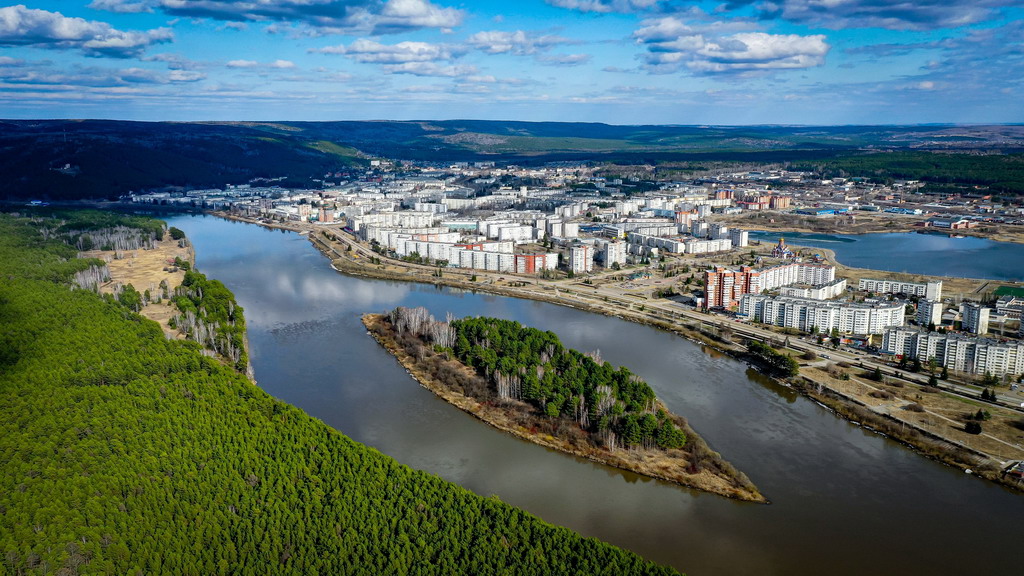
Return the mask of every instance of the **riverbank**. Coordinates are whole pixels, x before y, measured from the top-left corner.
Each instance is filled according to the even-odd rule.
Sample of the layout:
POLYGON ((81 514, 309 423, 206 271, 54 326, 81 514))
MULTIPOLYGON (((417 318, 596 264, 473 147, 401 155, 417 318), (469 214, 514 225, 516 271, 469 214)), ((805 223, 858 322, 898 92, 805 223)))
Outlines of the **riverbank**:
POLYGON ((525 406, 514 406, 512 401, 503 406, 492 403, 484 403, 456 391, 450 386, 431 375, 424 365, 430 361, 441 361, 454 372, 461 372, 466 378, 475 378, 476 374, 468 367, 454 360, 443 360, 431 350, 425 350, 422 358, 415 358, 399 345, 383 316, 379 314, 366 314, 361 318, 371 336, 395 357, 417 382, 449 403, 498 429, 538 445, 621 469, 734 499, 751 502, 766 503, 766 499, 743 474, 737 471, 717 453, 709 449, 706 444, 684 420, 678 417, 673 420, 687 436, 687 450, 668 450, 622 449, 613 451, 550 434, 540 430, 539 422, 524 422, 522 415, 525 406))
MULTIPOLYGON (((734 335, 776 343, 776 347, 797 356, 801 351, 780 345, 787 336, 776 331, 726 321, 722 318, 683 309, 671 301, 651 299, 612 290, 610 286, 588 286, 576 280, 541 281, 534 277, 492 273, 476 270, 445 269, 437 277, 438 268, 393 260, 380 256, 342 232, 313 226, 291 226, 276 224, 272 227, 307 233, 311 243, 332 262, 332 267, 342 273, 385 280, 422 282, 459 289, 541 301, 620 318, 658 328, 721 351, 742 361, 750 361, 743 346, 733 341, 734 335)), ((965 470, 997 468, 1009 458, 1019 458, 1016 454, 984 452, 971 446, 969 450, 961 450, 954 436, 961 434, 962 429, 948 425, 934 427, 932 434, 949 442, 946 446, 938 445, 938 450, 946 454, 940 460, 965 470)), ((797 381, 795 389, 826 405, 838 415, 856 423, 862 422, 854 415, 870 397, 866 390, 862 398, 849 393, 844 382, 825 377, 820 373, 804 370, 815 378, 811 389, 830 392, 833 397, 813 395, 797 381)), ((999 407, 999 419, 1008 435, 1002 446, 1024 443, 1024 430, 1019 430, 1012 425, 1020 416, 999 407)), ((900 439, 924 454, 935 452, 936 446, 918 440, 929 436, 923 434, 900 439)), ((904 414, 879 412, 876 417, 898 427, 908 427, 908 422, 896 417, 904 414)), ((957 395, 955 401, 963 405, 962 413, 974 412, 978 407, 970 408, 972 400, 957 395)), ((928 397, 920 384, 908 384, 907 392, 912 390, 927 402, 928 397)), ((248 219, 231 217, 242 222, 259 223, 248 219)), ((841 358, 841 353, 833 352, 833 356, 841 358)), ((871 426, 876 430, 882 430, 882 426, 871 426)), ((889 273, 876 271, 875 276, 889 273)))

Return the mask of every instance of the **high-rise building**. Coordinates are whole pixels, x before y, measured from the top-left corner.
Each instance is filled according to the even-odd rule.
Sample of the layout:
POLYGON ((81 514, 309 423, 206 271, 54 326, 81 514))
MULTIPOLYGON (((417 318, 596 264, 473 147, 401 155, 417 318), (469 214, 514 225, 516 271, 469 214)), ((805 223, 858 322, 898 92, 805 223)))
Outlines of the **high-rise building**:
POLYGON ((990 309, 979 303, 969 302, 963 302, 960 307, 962 319, 962 329, 975 334, 987 334, 989 326, 989 319, 990 309))
POLYGON ((569 257, 569 270, 575 274, 588 273, 593 271, 594 251, 592 246, 585 244, 579 244, 571 247, 569 257))
POLYGON ((943 302, 936 300, 919 300, 916 319, 920 326, 925 327, 931 325, 938 326, 942 324, 943 302))
POLYGON ((615 264, 622 266, 626 264, 626 243, 618 241, 609 241, 600 243, 599 256, 604 267, 609 269, 615 264))

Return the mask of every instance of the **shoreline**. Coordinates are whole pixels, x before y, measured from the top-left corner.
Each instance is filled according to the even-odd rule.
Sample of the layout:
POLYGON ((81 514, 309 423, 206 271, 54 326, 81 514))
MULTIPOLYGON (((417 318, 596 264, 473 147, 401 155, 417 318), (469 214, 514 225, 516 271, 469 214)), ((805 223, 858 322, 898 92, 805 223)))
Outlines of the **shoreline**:
MULTIPOLYGON (((436 268, 402 263, 394 263, 422 272, 422 276, 408 272, 390 271, 383 265, 371 266, 368 260, 359 261, 345 255, 345 248, 359 245, 353 239, 332 234, 338 231, 321 229, 306 234, 313 246, 327 258, 333 269, 342 274, 389 281, 416 282, 544 302, 618 318, 664 330, 701 346, 706 346, 746 363, 751 363, 742 346, 718 334, 704 329, 726 326, 721 318, 694 318, 682 313, 671 315, 661 313, 653 307, 616 298, 594 301, 597 295, 578 291, 576 284, 560 284, 548 286, 553 292, 544 292, 537 284, 528 283, 522 287, 502 286, 459 279, 460 273, 446 271, 444 277, 432 277, 427 274, 436 268), (319 231, 331 233, 334 246, 319 235, 319 231)), ((810 400, 820 403, 839 417, 851 423, 861 425, 851 415, 862 404, 850 399, 829 381, 815 380, 813 386, 792 385, 773 377, 775 381, 791 387, 810 400), (810 392, 818 386, 829 392, 830 396, 819 396, 810 392)), ((933 459, 964 470, 980 468, 977 456, 957 457, 955 449, 942 450, 933 456, 934 447, 913 438, 896 438, 875 427, 869 427, 877 433, 910 446, 914 451, 933 459)), ((216 214, 227 219, 271 228, 302 232, 303 228, 275 223, 269 225, 233 215, 220 213, 216 214)), ((905 421, 885 413, 871 412, 879 420, 895 426, 907 425, 905 421)), ((1001 485, 1021 490, 1021 483, 1010 483, 999 478, 985 477, 1001 485)), ((938 434, 939 441, 955 447, 956 441, 938 434)), ((504 274, 510 277, 537 280, 531 277, 504 274)), ((460 275, 468 278, 473 271, 460 275)), ((780 341, 785 335, 774 334, 780 341)), ((840 264, 839 269, 851 270, 840 264)), ((1001 461, 989 456, 989 460, 1001 461)))
MULTIPOLYGON (((766 504, 770 502, 755 488, 751 491, 737 486, 743 480, 712 473, 706 468, 694 475, 681 470, 690 464, 686 461, 679 462, 673 468, 663 464, 664 453, 652 455, 655 451, 645 450, 623 450, 619 453, 596 448, 586 451, 561 438, 533 431, 511 423, 508 410, 484 403, 454 391, 442 382, 424 372, 415 360, 393 340, 381 333, 382 314, 364 314, 361 319, 369 334, 398 361, 419 384, 443 400, 495 428, 529 442, 581 458, 637 474, 673 483, 685 487, 710 493, 741 501, 766 504)), ((685 430, 688 440, 706 449, 717 465, 724 462, 719 454, 710 449, 699 435, 687 424, 685 430)), ((455 361, 461 367, 469 371, 463 364, 455 361)))

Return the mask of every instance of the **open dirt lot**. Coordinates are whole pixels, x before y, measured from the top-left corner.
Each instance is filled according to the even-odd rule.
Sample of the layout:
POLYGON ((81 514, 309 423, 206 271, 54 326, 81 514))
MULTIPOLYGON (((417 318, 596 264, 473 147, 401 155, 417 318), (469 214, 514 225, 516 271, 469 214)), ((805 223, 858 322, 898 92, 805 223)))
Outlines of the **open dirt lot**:
POLYGON ((130 284, 142 293, 149 289, 153 301, 143 307, 140 314, 160 323, 165 333, 173 337, 181 337, 177 330, 172 330, 167 323, 177 309, 166 298, 156 301, 160 294, 160 282, 165 280, 171 293, 183 280, 185 272, 173 266, 176 256, 191 263, 193 259, 193 252, 191 246, 183 248, 167 234, 154 250, 135 250, 116 253, 112 251, 93 250, 80 253, 82 257, 97 258, 106 261, 110 270, 111 280, 100 287, 101 293, 113 293, 118 285, 126 285, 130 284))

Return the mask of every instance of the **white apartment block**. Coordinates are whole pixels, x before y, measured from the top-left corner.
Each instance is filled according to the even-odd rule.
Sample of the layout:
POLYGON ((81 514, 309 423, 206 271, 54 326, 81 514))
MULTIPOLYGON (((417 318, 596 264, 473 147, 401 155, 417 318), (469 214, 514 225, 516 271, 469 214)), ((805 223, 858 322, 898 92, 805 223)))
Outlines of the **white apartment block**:
POLYGON ((847 334, 880 334, 890 327, 904 325, 904 305, 900 303, 867 304, 859 303, 824 301, 779 296, 775 297, 758 294, 745 294, 740 301, 740 311, 755 321, 810 332, 815 327, 821 332, 828 332, 834 329, 847 334))
POLYGON ((893 294, 897 294, 901 293, 923 297, 929 300, 941 300, 942 286, 942 281, 932 281, 925 283, 916 283, 871 279, 861 279, 859 283, 858 289, 862 291, 867 291, 876 293, 893 294))
POLYGON ((814 286, 818 286, 830 283, 835 280, 835 266, 823 264, 788 263, 769 267, 761 270, 750 278, 750 293, 759 293, 763 291, 794 284, 806 284, 814 286))
POLYGON ((630 244, 644 246, 650 248, 656 248, 670 253, 674 253, 678 254, 685 253, 685 243, 681 239, 675 238, 666 238, 633 232, 628 235, 628 241, 630 244))
POLYGON ((598 252, 599 258, 605 268, 609 268, 616 263, 622 266, 626 264, 626 243, 617 241, 609 242, 598 242, 598 252))
POLYGON ((972 302, 963 302, 960 307, 962 319, 962 329, 975 334, 987 334, 989 327, 989 318, 991 309, 981 304, 972 302))
POLYGON ((413 238, 419 240, 437 242, 457 242, 462 236, 457 232, 452 232, 447 229, 438 227, 420 228, 397 228, 373 226, 364 226, 359 233, 360 237, 367 242, 377 241, 378 243, 391 249, 395 249, 397 240, 413 238))
POLYGON ((740 248, 749 246, 749 231, 740 229, 734 228, 729 230, 729 237, 731 240, 734 247, 740 248))
POLYGON ((883 342, 883 352, 918 359, 925 363, 934 357, 938 364, 952 370, 979 375, 987 372, 998 377, 1024 373, 1024 342, 999 342, 985 338, 955 334, 929 333, 918 330, 895 329, 886 331, 883 342))
POLYGON ((594 255, 594 248, 590 245, 575 245, 570 248, 569 255, 569 270, 575 274, 587 273, 593 271, 594 255))
POLYGON ((415 211, 400 211, 396 212, 384 212, 351 217, 346 224, 355 232, 360 232, 362 227, 371 225, 381 227, 400 227, 423 228, 432 226, 438 219, 437 215, 431 212, 415 211))
POLYGON ((714 239, 707 240, 689 239, 683 242, 685 253, 690 254, 704 254, 728 251, 732 249, 732 241, 728 238, 714 239))
POLYGON ((916 319, 920 326, 925 327, 933 324, 936 326, 942 325, 942 316, 944 309, 943 302, 938 300, 919 300, 916 319))
POLYGON ((847 283, 846 279, 839 279, 823 285, 808 287, 788 286, 779 288, 779 295, 784 296, 816 300, 826 300, 838 297, 844 294, 847 287, 847 283))

